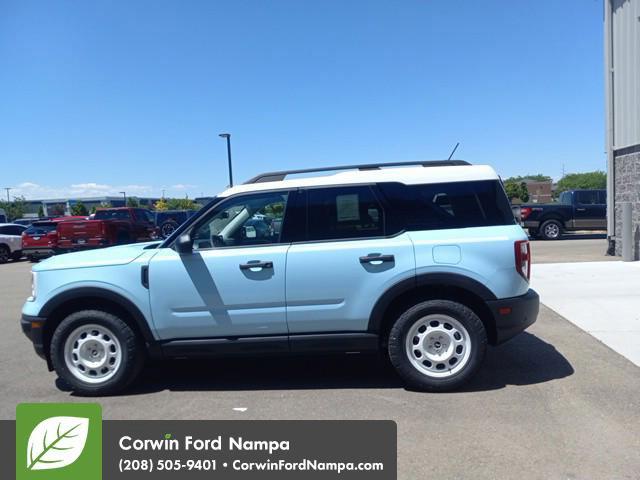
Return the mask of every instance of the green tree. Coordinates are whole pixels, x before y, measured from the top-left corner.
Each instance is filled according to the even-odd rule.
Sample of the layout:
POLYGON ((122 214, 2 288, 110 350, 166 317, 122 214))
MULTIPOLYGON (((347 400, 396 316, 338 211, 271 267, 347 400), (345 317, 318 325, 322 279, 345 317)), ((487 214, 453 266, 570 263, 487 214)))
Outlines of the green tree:
POLYGON ((78 216, 86 216, 88 215, 88 211, 86 206, 80 201, 77 201, 71 208, 71 215, 78 216))
POLYGON ((23 217, 26 210, 26 201, 24 197, 20 196, 16 196, 12 201, 6 202, 0 202, 0 208, 4 209, 8 220, 11 221, 23 217))
POLYGON ((168 202, 163 198, 162 198, 155 203, 154 207, 156 211, 165 211, 169 209, 168 204, 168 202))
POLYGON ((194 201, 188 198, 181 199, 175 198, 166 199, 168 210, 196 210, 200 207, 194 201))
POLYGON ((505 180, 505 183, 510 182, 521 182, 524 180, 530 180, 544 182, 548 182, 553 181, 551 177, 543 174, 537 173, 539 174, 529 174, 524 176, 520 176, 510 177, 505 180))
POLYGON ((133 208, 138 208, 140 207, 140 203, 138 198, 134 197, 128 197, 126 206, 133 208))
POLYGON ((568 174, 558 181, 556 192, 558 193, 569 190, 580 189, 606 189, 606 173, 603 171, 592 171, 594 172, 572 173, 568 174))
POLYGON ((41 204, 38 209, 38 217, 44 217, 45 215, 43 205, 41 204))
POLYGON ((507 195, 510 201, 518 200, 522 202, 526 202, 529 201, 529 193, 525 182, 510 181, 506 181, 504 184, 507 195))

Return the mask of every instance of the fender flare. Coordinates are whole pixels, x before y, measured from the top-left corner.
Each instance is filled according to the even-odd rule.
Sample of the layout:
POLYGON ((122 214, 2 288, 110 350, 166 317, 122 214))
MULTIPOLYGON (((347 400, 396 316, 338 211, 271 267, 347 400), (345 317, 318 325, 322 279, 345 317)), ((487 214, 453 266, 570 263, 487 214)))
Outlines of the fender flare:
POLYGON ((427 286, 442 287, 456 287, 467 291, 475 295, 484 301, 490 301, 498 299, 493 292, 480 282, 462 274, 452 273, 438 272, 436 273, 424 273, 412 278, 401 281, 392 286, 383 293, 378 299, 375 304, 370 317, 368 327, 369 332, 378 333, 384 322, 384 313, 392 302, 401 295, 414 289, 427 286))
POLYGON ((145 317, 136 305, 132 301, 117 293, 109 290, 97 287, 81 287, 69 290, 60 293, 48 300, 41 308, 38 316, 48 318, 57 308, 70 301, 75 300, 80 300, 86 298, 98 298, 115 303, 121 307, 131 316, 142 335, 144 340, 147 345, 152 345, 157 342, 145 317))

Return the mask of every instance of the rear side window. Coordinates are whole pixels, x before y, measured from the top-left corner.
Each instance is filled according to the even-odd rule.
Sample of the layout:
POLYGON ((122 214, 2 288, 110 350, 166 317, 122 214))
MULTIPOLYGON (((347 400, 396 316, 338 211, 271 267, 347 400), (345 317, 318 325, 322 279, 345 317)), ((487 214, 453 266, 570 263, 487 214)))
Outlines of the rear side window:
POLYGON ((375 237, 384 235, 384 211, 369 186, 358 186, 356 187, 344 187, 309 189, 307 193, 308 225, 308 240, 320 240, 341 239, 375 237))
POLYGON ((515 222, 509 202, 499 181, 486 181, 459 182, 417 185, 405 185, 397 183, 388 183, 378 185, 383 197, 390 207, 388 234, 405 230, 428 230, 502 225, 511 225, 515 222))
POLYGON ((0 234, 9 235, 20 236, 24 230, 25 228, 20 226, 14 225, 10 225, 6 226, 0 227, 0 234))
POLYGON ((599 199, 598 191, 576 191, 577 199, 577 203, 585 205, 592 205, 601 203, 599 199))

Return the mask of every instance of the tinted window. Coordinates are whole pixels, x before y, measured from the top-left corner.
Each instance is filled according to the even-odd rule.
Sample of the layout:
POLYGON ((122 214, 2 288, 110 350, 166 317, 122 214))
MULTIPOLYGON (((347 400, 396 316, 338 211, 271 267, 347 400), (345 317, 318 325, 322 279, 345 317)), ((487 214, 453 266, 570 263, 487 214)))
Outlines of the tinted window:
POLYGON ((230 199, 221 204, 197 226, 192 235, 194 239, 194 249, 203 249, 217 247, 259 245, 279 243, 285 216, 285 210, 287 205, 288 193, 262 193, 258 194, 246 195, 230 199))
POLYGON ((32 224, 25 232, 26 234, 31 236, 46 235, 48 232, 56 230, 56 223, 42 223, 40 224, 32 224))
POLYGON ((384 211, 369 186, 357 187, 321 188, 308 190, 308 240, 316 240, 374 237, 384 235, 384 211))
POLYGON ((382 195, 391 207, 389 218, 388 234, 404 230, 424 230, 503 225, 511 225, 515 222, 511 208, 499 181, 484 181, 446 183, 423 185, 405 185, 397 183, 380 184, 382 195))
POLYGON ((599 191, 598 194, 599 203, 602 204, 606 204, 606 191, 599 191))
POLYGON ((570 205, 572 204, 571 193, 572 192, 562 192, 560 195, 559 199, 559 203, 563 204, 570 205))
POLYGON ((98 210, 95 214, 94 219, 99 220, 126 220, 130 219, 129 210, 98 210))
POLYGON ((143 209, 135 209, 135 213, 136 215, 137 221, 142 222, 149 222, 153 223, 154 221, 152 214, 147 210, 143 209))
POLYGON ((598 198, 598 191, 576 191, 577 199, 577 203, 585 205, 599 204, 600 202, 598 198))
POLYGON ((9 235, 20 236, 24 230, 25 228, 20 226, 12 225, 7 225, 9 226, 0 227, 0 234, 9 235))

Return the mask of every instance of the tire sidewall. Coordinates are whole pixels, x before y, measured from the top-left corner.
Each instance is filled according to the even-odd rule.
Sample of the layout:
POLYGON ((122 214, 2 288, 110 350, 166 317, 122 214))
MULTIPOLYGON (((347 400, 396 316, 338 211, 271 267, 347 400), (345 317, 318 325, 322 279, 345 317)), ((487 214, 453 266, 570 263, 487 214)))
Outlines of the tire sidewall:
POLYGON ((560 223, 556 220, 551 219, 553 220, 548 220, 543 223, 540 228, 540 235, 543 239, 548 240, 557 240, 561 238, 562 234, 562 227, 560 223), (555 224, 558 228, 558 236, 554 237, 547 236, 546 231, 546 227, 551 224, 555 224))
POLYGON ((53 366, 57 374, 77 393, 85 395, 109 395, 126 388, 139 372, 143 362, 141 345, 132 329, 124 322, 114 315, 99 311, 80 311, 72 314, 65 318, 56 329, 52 337, 50 353, 53 366), (73 375, 66 364, 64 348, 69 335, 76 329, 86 324, 97 324, 108 328, 119 341, 122 352, 122 356, 120 368, 113 377, 103 383, 97 384, 85 382, 73 375))
POLYGON ((439 391, 455 389, 467 381, 478 369, 485 355, 487 340, 486 331, 482 322, 474 312, 464 305, 449 300, 430 300, 418 304, 411 308, 401 315, 391 329, 388 346, 390 359, 396 369, 410 387, 420 390, 439 391), (459 321, 466 328, 471 344, 471 352, 466 365, 461 370, 450 376, 444 377, 431 377, 421 372, 413 365, 408 357, 405 346, 408 332, 415 323, 424 317, 433 314, 444 314, 452 317, 459 321))

